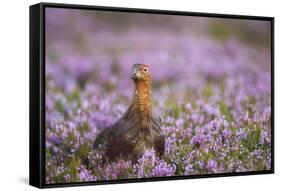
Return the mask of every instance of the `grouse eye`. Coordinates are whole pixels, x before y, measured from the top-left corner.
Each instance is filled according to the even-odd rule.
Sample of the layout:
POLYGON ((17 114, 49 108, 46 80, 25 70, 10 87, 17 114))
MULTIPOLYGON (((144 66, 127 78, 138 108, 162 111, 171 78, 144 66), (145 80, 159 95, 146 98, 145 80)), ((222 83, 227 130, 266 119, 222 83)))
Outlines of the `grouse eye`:
POLYGON ((148 70, 149 69, 145 68, 142 70, 146 73, 148 70))

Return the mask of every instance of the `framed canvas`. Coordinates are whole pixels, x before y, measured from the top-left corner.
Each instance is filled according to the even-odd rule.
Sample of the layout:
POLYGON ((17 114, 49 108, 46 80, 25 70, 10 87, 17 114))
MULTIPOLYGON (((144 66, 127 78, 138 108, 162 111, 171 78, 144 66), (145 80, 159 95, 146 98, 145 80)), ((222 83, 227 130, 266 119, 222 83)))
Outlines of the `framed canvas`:
POLYGON ((270 17, 185 12, 175 11, 43 3, 30 6, 30 185, 42 188, 52 187, 169 180, 180 179, 267 174, 274 173, 274 18, 270 17))

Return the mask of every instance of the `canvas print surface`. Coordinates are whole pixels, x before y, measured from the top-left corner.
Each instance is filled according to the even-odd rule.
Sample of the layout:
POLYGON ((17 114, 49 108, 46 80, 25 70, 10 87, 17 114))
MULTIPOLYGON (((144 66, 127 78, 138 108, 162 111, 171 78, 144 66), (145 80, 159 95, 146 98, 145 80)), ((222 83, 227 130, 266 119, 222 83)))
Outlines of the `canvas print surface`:
POLYGON ((153 14, 58 8, 46 7, 45 12, 46 55, 45 60, 46 73, 45 128, 45 180, 47 184, 80 182, 174 176, 211 174, 271 170, 271 25, 270 21, 153 14))

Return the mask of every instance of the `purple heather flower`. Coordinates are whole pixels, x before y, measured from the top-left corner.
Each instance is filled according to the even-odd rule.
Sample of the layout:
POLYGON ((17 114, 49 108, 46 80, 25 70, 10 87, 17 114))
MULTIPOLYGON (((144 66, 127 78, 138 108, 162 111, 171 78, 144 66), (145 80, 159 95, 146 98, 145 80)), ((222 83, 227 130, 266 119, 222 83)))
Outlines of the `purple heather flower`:
POLYGON ((193 145, 198 146, 205 142, 205 140, 206 140, 204 135, 198 134, 200 135, 194 135, 196 136, 192 137, 191 142, 193 145))
POLYGON ((209 161, 208 159, 207 166, 208 167, 206 167, 209 172, 216 172, 217 164, 216 160, 214 159, 210 159, 209 161))
POLYGON ((230 137, 232 133, 231 130, 227 129, 224 129, 222 132, 223 139, 224 138, 226 139, 230 137))
POLYGON ((187 102, 189 103, 186 103, 184 107, 185 107, 186 110, 192 110, 192 108, 191 103, 187 102))
POLYGON ((175 122, 177 127, 182 126, 184 124, 184 120, 181 118, 180 118, 175 121, 177 122, 175 122))
POLYGON ((79 169, 80 173, 79 171, 79 177, 81 181, 94 181, 98 179, 94 176, 93 176, 92 172, 86 169, 85 166, 82 165, 79 169))
POLYGON ((168 165, 166 162, 162 161, 160 161, 159 164, 154 167, 152 171, 151 176, 156 177, 171 176, 173 176, 175 172, 176 168, 175 166, 168 165))

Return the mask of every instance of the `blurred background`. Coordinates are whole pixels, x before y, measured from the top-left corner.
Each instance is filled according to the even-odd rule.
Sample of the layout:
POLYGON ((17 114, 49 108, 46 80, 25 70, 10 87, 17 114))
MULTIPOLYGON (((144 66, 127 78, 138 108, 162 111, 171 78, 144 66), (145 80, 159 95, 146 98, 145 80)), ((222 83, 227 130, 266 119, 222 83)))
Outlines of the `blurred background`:
POLYGON ((270 21, 264 21, 198 17, 116 12, 77 10, 73 9, 65 9, 47 8, 46 13, 46 62, 47 78, 51 78, 55 86, 69 93, 75 89, 83 90, 90 85, 100 87, 99 92, 106 92, 115 91, 129 96, 132 92, 133 85, 129 75, 133 63, 146 63, 151 67, 153 76, 153 91, 158 99, 165 96, 167 90, 177 100, 186 98, 187 94, 198 95, 211 86, 215 89, 223 83, 228 87, 234 83, 243 84, 242 88, 245 93, 256 96, 257 93, 270 93, 270 65, 271 61, 270 42, 270 21), (263 92, 255 92, 259 90, 263 92))

